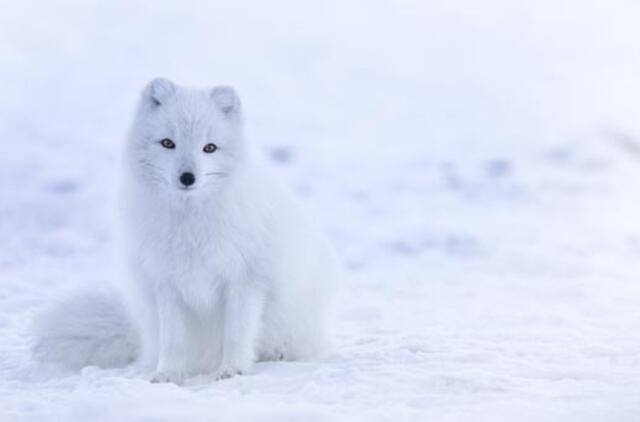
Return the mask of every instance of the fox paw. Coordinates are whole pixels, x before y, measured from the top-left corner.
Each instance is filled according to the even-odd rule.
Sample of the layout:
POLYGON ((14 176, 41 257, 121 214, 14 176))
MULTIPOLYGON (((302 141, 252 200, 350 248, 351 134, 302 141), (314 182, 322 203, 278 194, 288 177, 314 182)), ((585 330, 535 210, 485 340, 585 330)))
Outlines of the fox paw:
POLYGON ((274 348, 261 352, 259 360, 264 361, 283 361, 288 360, 287 355, 283 349, 278 348, 274 348))
POLYGON ((215 375, 215 380, 217 381, 231 378, 237 375, 241 375, 245 372, 240 369, 231 367, 226 367, 218 370, 215 375))
POLYGON ((175 373, 171 373, 159 371, 155 373, 151 379, 151 383, 173 383, 177 385, 181 385, 184 381, 184 377, 180 374, 175 373))

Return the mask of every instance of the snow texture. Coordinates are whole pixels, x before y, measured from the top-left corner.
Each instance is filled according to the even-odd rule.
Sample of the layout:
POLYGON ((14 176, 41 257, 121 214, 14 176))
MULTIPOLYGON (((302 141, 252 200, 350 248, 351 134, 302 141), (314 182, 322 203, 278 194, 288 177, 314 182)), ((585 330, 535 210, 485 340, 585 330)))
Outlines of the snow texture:
POLYGON ((342 1, 308 2, 111 1, 107 2, 7 0, 0 14, 0 329, 0 421, 127 421, 330 421, 636 421, 640 412, 640 119, 640 26, 640 5, 630 1, 342 1), (260 363, 252 374, 218 382, 204 376, 189 380, 185 386, 150 384, 131 369, 101 369, 89 366, 77 373, 37 364, 30 355, 33 316, 61 295, 78 290, 102 291, 115 278, 111 205, 118 156, 140 88, 156 75, 194 86, 234 85, 244 100, 248 133, 335 242, 347 270, 340 307, 337 349, 323 361, 260 363))

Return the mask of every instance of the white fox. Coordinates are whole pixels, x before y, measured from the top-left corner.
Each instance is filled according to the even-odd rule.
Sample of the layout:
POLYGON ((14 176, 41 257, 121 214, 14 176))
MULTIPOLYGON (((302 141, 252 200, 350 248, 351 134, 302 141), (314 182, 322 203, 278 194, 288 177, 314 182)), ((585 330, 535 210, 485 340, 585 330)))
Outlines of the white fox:
POLYGON ((130 277, 123 283, 125 300, 121 303, 116 295, 85 294, 52 307, 38 320, 34 352, 38 358, 76 367, 92 364, 104 367, 122 366, 134 360, 153 373, 152 382, 182 382, 185 377, 211 372, 219 379, 250 371, 255 360, 294 359, 315 356, 327 350, 338 267, 332 250, 322 236, 307 223, 292 197, 280 185, 244 138, 241 105, 233 88, 188 89, 158 77, 145 88, 126 143, 122 189, 122 232, 126 264, 130 277))

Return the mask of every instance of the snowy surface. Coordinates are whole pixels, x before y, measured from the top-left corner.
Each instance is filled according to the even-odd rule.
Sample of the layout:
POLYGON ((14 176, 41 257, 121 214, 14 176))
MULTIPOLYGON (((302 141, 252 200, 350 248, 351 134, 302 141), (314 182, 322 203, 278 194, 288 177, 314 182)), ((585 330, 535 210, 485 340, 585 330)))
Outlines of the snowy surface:
POLYGON ((112 1, 108 2, 11 0, 3 2, 0 15, 0 356, 0 420, 289 421, 362 420, 471 421, 637 421, 640 413, 640 202, 640 48, 639 5, 631 1, 490 1, 300 2, 112 1), (183 386, 150 384, 128 369, 105 370, 90 367, 77 374, 39 366, 29 358, 30 320, 49 302, 70 289, 102 289, 114 277, 110 202, 119 148, 140 86, 156 75, 193 85, 233 84, 244 99, 249 134, 333 238, 347 268, 335 354, 319 361, 258 364, 253 374, 219 382, 200 377, 183 386))

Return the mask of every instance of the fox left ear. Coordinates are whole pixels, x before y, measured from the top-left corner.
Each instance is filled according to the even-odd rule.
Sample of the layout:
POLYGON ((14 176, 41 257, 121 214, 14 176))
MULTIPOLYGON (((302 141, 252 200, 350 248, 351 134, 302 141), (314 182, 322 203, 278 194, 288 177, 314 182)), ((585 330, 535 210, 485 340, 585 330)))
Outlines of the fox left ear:
POLYGON ((234 88, 227 86, 219 86, 212 89, 211 96, 216 104, 225 114, 230 116, 239 114, 241 110, 241 106, 240 99, 234 88))
POLYGON ((153 106, 157 107, 163 104, 175 93, 176 89, 175 85, 170 81, 164 78, 156 78, 149 82, 143 91, 143 98, 153 106))

